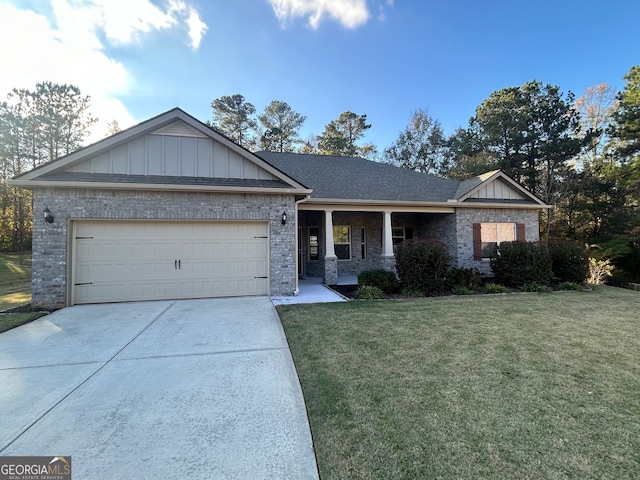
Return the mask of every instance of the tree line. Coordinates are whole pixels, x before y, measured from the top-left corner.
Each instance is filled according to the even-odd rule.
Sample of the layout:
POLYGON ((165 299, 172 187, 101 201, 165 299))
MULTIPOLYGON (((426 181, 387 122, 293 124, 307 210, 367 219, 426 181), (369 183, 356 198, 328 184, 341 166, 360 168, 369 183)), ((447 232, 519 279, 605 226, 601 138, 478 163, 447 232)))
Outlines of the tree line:
POLYGON ((277 100, 271 101, 260 115, 256 115, 256 108, 240 94, 218 97, 212 101, 213 121, 209 125, 235 142, 252 151, 266 151, 312 153, 331 155, 372 157, 377 149, 371 144, 358 145, 358 141, 362 139, 366 130, 372 126, 367 124, 366 115, 358 115, 349 111, 344 112, 336 119, 327 124, 322 134, 312 135, 304 141, 298 134, 307 117, 293 110, 285 101, 277 100))
MULTIPOLYGON (((619 93, 606 84, 589 88, 577 100, 571 92, 564 94, 558 86, 531 81, 521 86, 498 89, 481 103, 467 124, 446 137, 439 122, 422 109, 414 111, 394 142, 379 152, 377 145, 363 141, 370 124, 366 115, 345 111, 326 125, 321 133, 302 140, 299 133, 306 117, 281 100, 271 101, 259 115, 255 107, 240 94, 218 97, 211 102, 212 116, 209 125, 252 152, 260 150, 363 157, 418 171, 460 180, 494 169, 501 169, 546 203, 556 206, 541 215, 541 234, 547 241, 565 239, 598 245, 603 255, 628 263, 640 275, 640 97, 640 66, 635 66, 624 76, 625 86, 619 93)), ((15 250, 29 248, 30 241, 31 197, 28 191, 14 189, 6 184, 7 179, 79 148, 96 120, 90 113, 90 100, 76 86, 42 82, 33 90, 14 88, 0 106, 0 248, 15 250)), ((112 121, 109 134, 118 131, 118 125, 112 121)))
POLYGON ((35 89, 13 89, 0 104, 0 249, 21 252, 31 249, 32 203, 32 195, 31 191, 10 186, 5 181, 77 149, 88 135, 91 127, 98 120, 89 113, 90 97, 82 95, 79 89, 72 85, 43 82, 36 84, 35 89))
POLYGON ((504 88, 494 92, 478 106, 468 124, 446 137, 439 122, 421 108, 412 113, 407 124, 394 142, 380 153, 374 144, 358 144, 370 126, 365 116, 346 111, 326 125, 322 133, 305 140, 299 138, 298 132, 305 118, 280 101, 270 103, 256 122, 237 122, 239 116, 249 119, 256 109, 240 95, 218 98, 212 102, 213 127, 251 150, 269 150, 366 157, 401 167, 454 179, 461 180, 495 169, 501 169, 550 206, 541 216, 541 236, 546 241, 570 240, 594 245, 594 254, 611 258, 639 281, 640 271, 640 66, 635 66, 624 76, 625 86, 620 92, 605 84, 589 88, 577 100, 572 92, 564 94, 559 87, 533 80, 518 87, 504 88), (246 127, 241 133, 239 125, 246 127))

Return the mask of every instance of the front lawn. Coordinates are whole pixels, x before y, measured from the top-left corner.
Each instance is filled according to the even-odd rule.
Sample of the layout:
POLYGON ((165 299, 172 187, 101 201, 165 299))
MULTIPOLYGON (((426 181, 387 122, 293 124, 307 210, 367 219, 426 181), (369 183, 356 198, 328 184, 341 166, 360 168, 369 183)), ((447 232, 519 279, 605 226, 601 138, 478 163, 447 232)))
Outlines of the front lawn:
POLYGON ((20 265, 20 260, 17 254, 0 254, 0 310, 30 303, 31 299, 31 257, 29 256, 23 259, 24 263, 20 265))
POLYGON ((304 391, 322 479, 433 479, 623 479, 640 478, 640 293, 601 286, 592 292, 487 296, 426 298, 394 301, 357 301, 345 303, 278 306, 304 391))
MULTIPOLYGON (((24 305, 28 305, 31 301, 31 255, 25 256, 21 265, 19 256, 16 254, 0 254, 0 311, 24 305)), ((33 320, 45 314, 41 312, 24 312, 20 313, 0 314, 0 333, 33 320)))

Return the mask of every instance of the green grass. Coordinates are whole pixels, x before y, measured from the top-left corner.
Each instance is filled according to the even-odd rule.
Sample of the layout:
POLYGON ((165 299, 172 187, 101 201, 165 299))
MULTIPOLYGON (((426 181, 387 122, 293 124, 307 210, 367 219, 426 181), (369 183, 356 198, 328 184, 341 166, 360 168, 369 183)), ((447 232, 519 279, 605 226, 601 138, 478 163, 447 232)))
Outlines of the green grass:
POLYGON ((31 256, 25 258, 24 265, 20 265, 18 255, 14 254, 0 254, 0 310, 1 310, 29 303, 31 300, 31 256))
POLYGON ((4 314, 0 313, 0 333, 30 322, 45 315, 45 313, 41 312, 29 312, 27 313, 18 313, 4 314))
POLYGON ((465 296, 376 302, 356 301, 348 303, 278 306, 302 384, 322 479, 428 479, 640 479, 640 293, 600 286, 591 292, 567 292, 547 295, 465 296))
MULTIPOLYGON (((2 310, 31 303, 31 256, 29 255, 23 259, 23 264, 20 264, 20 257, 16 254, 0 254, 0 310, 2 310)), ((28 322, 43 315, 42 313, 33 312, 33 313, 0 314, 0 333, 7 330, 28 322)))

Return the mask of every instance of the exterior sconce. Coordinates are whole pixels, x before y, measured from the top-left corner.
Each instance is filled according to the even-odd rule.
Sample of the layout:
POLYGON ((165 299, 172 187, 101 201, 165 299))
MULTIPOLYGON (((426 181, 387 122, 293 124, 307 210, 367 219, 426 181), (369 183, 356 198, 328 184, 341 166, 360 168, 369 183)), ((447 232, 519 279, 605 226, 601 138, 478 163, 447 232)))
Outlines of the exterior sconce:
POLYGON ((287 220, 287 216, 286 212, 283 212, 282 215, 281 219, 282 223, 282 225, 285 225, 287 220))
POLYGON ((54 217, 51 212, 45 204, 45 208, 43 211, 44 218, 47 223, 53 223, 54 221, 54 217))

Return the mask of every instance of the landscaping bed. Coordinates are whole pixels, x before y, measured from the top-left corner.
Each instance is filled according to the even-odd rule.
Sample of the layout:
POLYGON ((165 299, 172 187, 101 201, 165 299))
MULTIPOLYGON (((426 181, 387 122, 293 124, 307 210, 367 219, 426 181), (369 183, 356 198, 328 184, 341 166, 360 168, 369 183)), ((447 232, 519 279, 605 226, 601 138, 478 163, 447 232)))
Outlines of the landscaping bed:
MULTIPOLYGON (((554 285, 550 287, 538 286, 534 286, 529 291, 515 288, 503 287, 497 289, 501 291, 492 290, 492 286, 496 285, 491 278, 483 279, 481 286, 476 290, 464 290, 463 293, 456 293, 449 291, 437 296, 464 295, 475 295, 505 293, 537 293, 580 290, 584 291, 588 291, 592 288, 587 285, 554 285)), ((328 285, 328 287, 340 294, 349 299, 357 299, 358 285, 328 285)), ((400 292, 396 293, 383 294, 382 298, 389 299, 396 299, 415 298, 418 296, 430 296, 428 295, 405 294, 400 292)))

